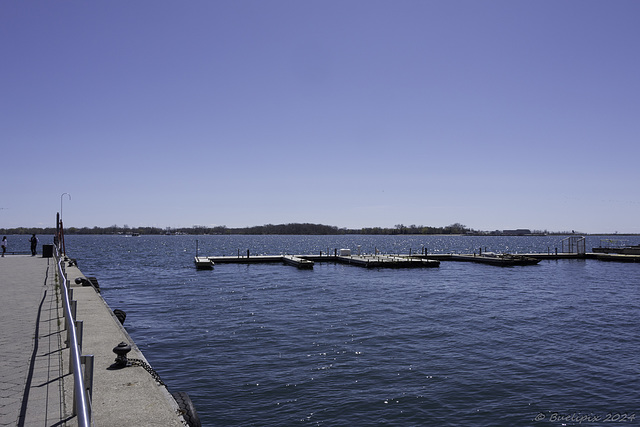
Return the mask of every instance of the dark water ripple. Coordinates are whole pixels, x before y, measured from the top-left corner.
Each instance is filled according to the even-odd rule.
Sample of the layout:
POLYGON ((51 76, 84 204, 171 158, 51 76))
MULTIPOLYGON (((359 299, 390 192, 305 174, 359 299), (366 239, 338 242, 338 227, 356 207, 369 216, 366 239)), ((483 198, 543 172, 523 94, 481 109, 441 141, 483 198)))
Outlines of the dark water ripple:
MULTIPOLYGON (((246 426, 308 425, 547 425, 552 412, 605 415, 610 412, 636 412, 640 401, 639 306, 640 265, 575 260, 545 261, 536 266, 512 268, 445 262, 437 270, 369 270, 334 264, 317 264, 312 272, 279 265, 219 265, 212 271, 196 271, 192 264, 196 238, 184 236, 126 238, 119 236, 68 236, 67 246, 85 274, 97 276, 109 306, 127 311, 127 329, 173 391, 188 391, 205 425, 246 426), (541 413, 547 422, 533 421, 541 413)), ((310 253, 360 245, 363 252, 398 252, 419 251, 423 246, 438 252, 470 252, 480 247, 490 250, 521 252, 554 250, 558 237, 507 238, 394 236, 200 236, 200 252, 209 255, 247 253, 310 253)))

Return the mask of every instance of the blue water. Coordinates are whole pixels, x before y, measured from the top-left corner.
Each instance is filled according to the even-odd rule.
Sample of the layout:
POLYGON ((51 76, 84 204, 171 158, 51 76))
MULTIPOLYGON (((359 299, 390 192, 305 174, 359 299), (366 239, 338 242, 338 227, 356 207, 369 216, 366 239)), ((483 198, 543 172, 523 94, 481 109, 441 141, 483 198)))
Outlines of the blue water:
MULTIPOLYGON (((172 391, 186 391, 194 402, 204 426, 358 425, 441 426, 608 425, 606 417, 623 425, 638 425, 630 414, 640 414, 640 264, 624 264, 585 260, 543 261, 535 266, 505 268, 469 263, 442 262, 438 269, 375 270, 323 262, 309 271, 276 264, 254 265, 217 265, 212 271, 197 271, 192 264, 197 238, 200 255, 266 254, 323 252, 344 248, 365 252, 407 253, 425 248, 430 252, 472 252, 480 249, 498 252, 547 252, 561 246, 558 237, 370 236, 66 236, 67 251, 86 275, 96 276, 109 306, 127 311, 126 329, 172 391), (585 416, 600 417, 599 422, 578 421, 585 416)), ((599 237, 588 237, 587 250, 599 244, 599 237)), ((627 237, 627 244, 640 243, 640 237, 627 237)))

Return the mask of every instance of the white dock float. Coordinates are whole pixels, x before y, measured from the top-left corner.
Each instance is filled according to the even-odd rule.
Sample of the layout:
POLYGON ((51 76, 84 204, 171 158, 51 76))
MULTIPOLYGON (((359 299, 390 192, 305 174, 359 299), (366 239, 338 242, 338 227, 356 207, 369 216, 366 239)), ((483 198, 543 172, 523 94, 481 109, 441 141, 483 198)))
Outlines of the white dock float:
POLYGON ((286 264, 294 266, 300 269, 312 269, 314 265, 314 261, 309 260, 291 255, 284 255, 281 260, 286 264))
POLYGON ((194 262, 195 264, 197 269, 212 269, 214 265, 214 263, 210 258, 206 257, 196 257, 194 258, 194 262))

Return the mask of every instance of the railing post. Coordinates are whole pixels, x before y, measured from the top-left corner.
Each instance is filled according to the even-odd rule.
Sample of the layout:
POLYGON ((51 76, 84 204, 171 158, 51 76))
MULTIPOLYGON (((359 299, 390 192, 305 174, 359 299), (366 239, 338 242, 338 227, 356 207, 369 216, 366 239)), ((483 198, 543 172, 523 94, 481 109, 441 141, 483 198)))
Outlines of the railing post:
POLYGON ((82 352, 83 342, 83 321, 80 321, 76 320, 75 323, 76 330, 78 343, 78 348, 80 353, 82 352))
MULTIPOLYGON (((62 300, 63 315, 64 321, 61 326, 65 329, 67 329, 67 320, 68 322, 67 315, 67 304, 68 298, 61 298, 62 300)), ((61 296, 64 291, 61 287, 60 292, 61 294, 61 296)))
POLYGON ((67 338, 66 342, 67 346, 71 346, 71 332, 74 325, 73 323, 76 316, 77 306, 77 301, 75 300, 70 300, 69 303, 70 307, 71 318, 67 318, 66 322, 65 322, 67 326, 67 338))
MULTIPOLYGON (((78 345, 78 353, 82 355, 82 332, 84 328, 84 323, 83 325, 82 320, 76 320, 75 322, 76 334, 78 345)), ((73 374, 73 360, 70 356, 69 359, 69 373, 73 374)))
POLYGON ((94 364, 94 355, 82 355, 81 358, 81 362, 84 366, 84 384, 87 395, 89 399, 88 400, 90 403, 92 400, 93 378, 94 364))

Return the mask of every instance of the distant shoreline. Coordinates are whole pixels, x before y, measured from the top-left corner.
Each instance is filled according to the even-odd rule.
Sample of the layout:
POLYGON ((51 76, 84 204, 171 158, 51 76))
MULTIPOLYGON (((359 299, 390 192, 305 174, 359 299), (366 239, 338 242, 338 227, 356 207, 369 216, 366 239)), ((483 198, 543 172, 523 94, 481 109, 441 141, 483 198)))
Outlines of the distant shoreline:
MULTIPOLYGON (((384 227, 369 227, 357 229, 340 228, 328 225, 304 223, 274 224, 267 225, 238 228, 229 228, 225 226, 208 227, 200 226, 184 227, 180 228, 138 227, 119 226, 115 225, 108 227, 70 227, 64 229, 65 235, 445 235, 468 236, 497 236, 524 237, 558 235, 595 236, 636 236, 640 233, 584 233, 577 231, 562 231, 532 230, 524 229, 487 231, 475 230, 458 223, 443 227, 437 227, 418 225, 406 226, 399 224, 392 228, 384 227)), ((18 227, 0 229, 0 234, 7 235, 56 235, 56 228, 18 227)))

